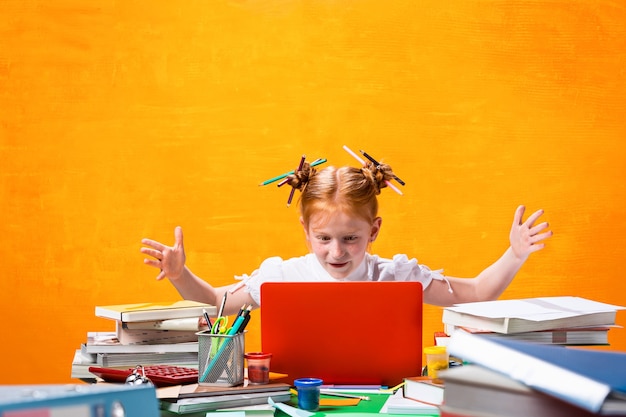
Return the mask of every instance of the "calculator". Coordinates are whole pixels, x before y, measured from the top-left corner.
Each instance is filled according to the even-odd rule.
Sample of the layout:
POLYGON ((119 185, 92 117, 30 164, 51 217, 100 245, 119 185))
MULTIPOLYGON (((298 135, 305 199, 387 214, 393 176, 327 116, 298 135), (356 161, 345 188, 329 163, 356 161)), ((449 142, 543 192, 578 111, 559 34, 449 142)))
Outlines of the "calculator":
MULTIPOLYGON (((142 367, 146 377, 157 387, 189 384, 198 382, 198 370, 194 368, 168 365, 150 365, 142 367)), ((88 368, 91 373, 107 382, 125 382, 129 375, 131 375, 137 368, 124 369, 99 367, 92 366, 88 368)))

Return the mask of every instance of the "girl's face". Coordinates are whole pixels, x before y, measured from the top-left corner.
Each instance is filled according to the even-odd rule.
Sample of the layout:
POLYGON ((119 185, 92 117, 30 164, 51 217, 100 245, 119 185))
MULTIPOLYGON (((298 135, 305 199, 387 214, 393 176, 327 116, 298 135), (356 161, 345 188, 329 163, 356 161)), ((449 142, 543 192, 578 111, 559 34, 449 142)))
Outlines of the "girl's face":
POLYGON ((372 224, 359 217, 354 217, 342 212, 338 212, 331 215, 312 215, 308 227, 303 224, 306 237, 313 252, 323 267, 333 278, 340 279, 345 278, 360 265, 364 258, 369 243, 374 241, 380 229, 381 223, 381 218, 376 218, 372 224))

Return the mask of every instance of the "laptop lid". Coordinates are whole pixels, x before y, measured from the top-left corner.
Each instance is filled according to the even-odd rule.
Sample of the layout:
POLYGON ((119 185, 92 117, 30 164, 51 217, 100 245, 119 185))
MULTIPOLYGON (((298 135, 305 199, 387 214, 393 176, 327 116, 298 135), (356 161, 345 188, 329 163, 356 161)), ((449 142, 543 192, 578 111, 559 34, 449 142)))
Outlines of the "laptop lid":
POLYGON ((305 377, 323 378, 325 384, 375 384, 394 386, 406 377, 420 375, 422 366, 422 323, 423 293, 421 283, 417 282, 282 282, 278 283, 264 283, 261 287, 261 339, 263 352, 273 353, 270 366, 272 372, 288 374, 290 380, 305 377))

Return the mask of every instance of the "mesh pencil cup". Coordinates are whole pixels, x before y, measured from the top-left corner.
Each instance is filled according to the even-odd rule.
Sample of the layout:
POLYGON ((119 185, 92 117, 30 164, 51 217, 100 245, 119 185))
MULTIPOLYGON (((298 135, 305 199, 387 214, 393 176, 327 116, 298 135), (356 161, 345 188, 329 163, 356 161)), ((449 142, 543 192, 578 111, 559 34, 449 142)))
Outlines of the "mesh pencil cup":
POLYGON ((243 383, 244 379, 244 364, 245 332, 231 335, 219 334, 212 334, 208 331, 198 332, 199 350, 198 354, 199 360, 199 364, 198 368, 199 376, 198 381, 199 385, 210 386, 234 386, 243 383))

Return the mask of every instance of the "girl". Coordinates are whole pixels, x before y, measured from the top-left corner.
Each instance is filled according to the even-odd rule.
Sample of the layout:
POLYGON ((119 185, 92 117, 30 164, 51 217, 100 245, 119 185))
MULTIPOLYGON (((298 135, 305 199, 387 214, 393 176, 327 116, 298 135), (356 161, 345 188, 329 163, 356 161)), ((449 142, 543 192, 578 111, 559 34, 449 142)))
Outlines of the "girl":
POLYGON ((382 220, 378 215, 377 195, 395 177, 389 165, 368 163, 363 168, 345 167, 340 168, 328 167, 318 172, 306 162, 286 181, 302 193, 299 203, 300 218, 311 253, 304 256, 285 260, 275 256, 266 260, 249 276, 242 276, 242 283, 219 287, 214 287, 191 272, 185 264, 182 228, 177 227, 174 232, 174 245, 170 246, 148 239, 143 238, 141 252, 153 258, 143 260, 146 264, 160 269, 157 280, 167 277, 183 298, 219 306, 225 293, 229 292, 223 315, 235 314, 245 303, 260 308, 260 285, 269 281, 369 281, 382 280, 395 281, 417 280, 424 286, 424 302, 445 307, 457 303, 496 299, 507 287, 530 254, 543 248, 545 239, 553 235, 546 222, 535 224, 544 211, 538 210, 523 222, 525 207, 520 205, 515 212, 509 237, 510 245, 501 257, 474 278, 456 278, 442 275, 440 271, 433 271, 404 255, 396 255, 390 260, 367 253, 368 246, 379 236, 382 220))

